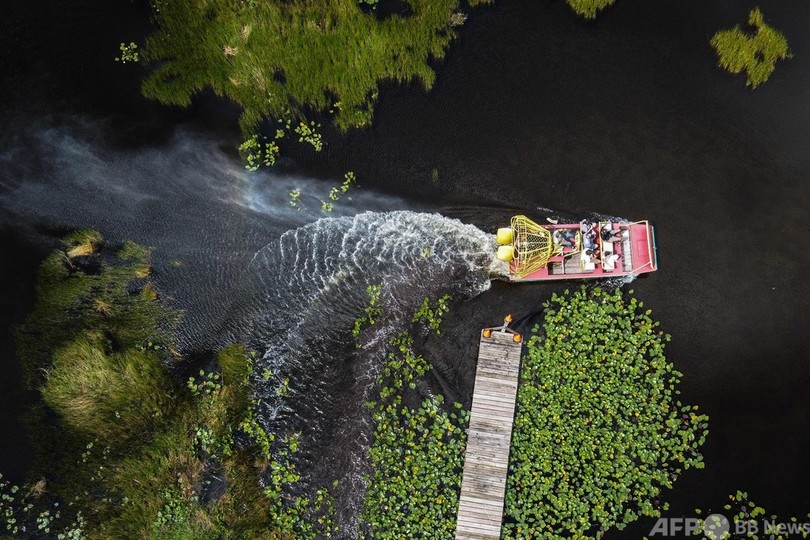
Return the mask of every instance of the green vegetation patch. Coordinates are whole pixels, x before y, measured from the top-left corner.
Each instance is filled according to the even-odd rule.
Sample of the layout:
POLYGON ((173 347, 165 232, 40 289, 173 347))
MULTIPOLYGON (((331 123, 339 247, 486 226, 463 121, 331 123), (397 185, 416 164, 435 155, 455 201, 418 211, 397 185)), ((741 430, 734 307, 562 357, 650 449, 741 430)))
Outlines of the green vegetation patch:
POLYGON ((163 306, 150 276, 149 250, 129 241, 117 253, 107 252, 102 236, 90 230, 67 236, 62 249, 57 250, 41 265, 37 306, 19 333, 20 352, 32 372, 31 382, 42 394, 43 404, 30 414, 38 436, 39 459, 28 485, 14 486, 0 479, 0 535, 70 538, 247 539, 328 537, 333 532, 331 498, 325 489, 317 490, 312 497, 301 494, 300 477, 293 459, 299 445, 297 435, 282 436, 266 432, 256 418, 251 382, 254 354, 239 344, 219 351, 215 364, 184 381, 173 372, 186 360, 171 348, 171 330, 178 313, 163 306))
MULTIPOLYGON (((369 297, 369 302, 364 311, 364 315, 355 319, 352 333, 355 339, 359 337, 362 331, 367 328, 374 325, 382 315, 382 309, 380 301, 381 285, 369 285, 366 290, 369 297)), ((361 344, 358 340, 356 343, 357 348, 361 348, 361 344)))
POLYGON ((111 443, 140 436, 172 411, 174 404, 172 385, 155 351, 142 349, 129 349, 121 353, 108 353, 99 337, 88 336, 80 338, 59 350, 55 353, 42 390, 42 399, 74 429, 111 443))
POLYGON ((768 80, 775 67, 776 60, 785 60, 791 56, 787 41, 783 34, 765 23, 762 13, 757 6, 750 12, 747 23, 757 31, 752 35, 745 33, 738 25, 731 29, 717 32, 712 38, 710 43, 717 53, 720 66, 733 74, 738 74, 745 70, 747 78, 746 85, 754 88, 768 80))
POLYGON ((155 301, 159 296, 155 287, 148 279, 151 274, 150 252, 148 248, 128 242, 116 253, 106 247, 101 235, 94 231, 78 231, 63 239, 63 247, 54 251, 40 266, 37 284, 37 302, 33 311, 23 326, 17 332, 19 355, 27 368, 29 383, 36 388, 43 382, 43 375, 50 372, 54 352, 91 332, 95 342, 105 341, 108 348, 119 350, 148 348, 165 352, 179 314, 155 301))
POLYGON ((379 400, 368 404, 375 424, 374 441, 369 453, 373 473, 365 497, 362 519, 367 527, 368 538, 381 539, 398 539, 408 537, 453 538, 466 442, 465 426, 468 422, 468 413, 461 410, 461 404, 455 403, 451 413, 443 408, 444 398, 440 395, 427 397, 415 406, 406 405, 402 398, 408 388, 415 389, 417 380, 431 368, 424 358, 413 353, 411 339, 406 335, 400 335, 391 340, 392 349, 377 382, 381 385, 379 400))
POLYGON ((546 305, 544 336, 533 335, 523 359, 508 477, 504 533, 506 538, 575 538, 598 537, 610 527, 622 528, 642 515, 659 516, 661 511, 653 502, 687 467, 703 468, 702 455, 697 451, 706 438, 708 417, 697 413, 697 408, 683 405, 676 398, 681 375, 664 356, 664 343, 669 340, 635 298, 625 298, 619 290, 610 294, 596 289, 590 293, 584 289, 554 297, 546 305))
MULTIPOLYGON (((303 110, 333 111, 335 124, 342 129, 369 124, 380 81, 385 80, 404 82, 418 80, 429 89, 436 76, 428 62, 432 58, 442 58, 454 34, 450 19, 459 6, 458 0, 408 0, 408 14, 379 18, 373 10, 362 9, 357 0, 317 0, 305 2, 276 0, 258 1, 211 0, 204 2, 185 0, 166 2, 158 0, 154 14, 158 29, 147 40, 140 57, 156 66, 141 87, 145 95, 166 104, 188 106, 195 94, 210 87, 219 95, 227 96, 242 107, 241 128, 249 136, 264 117, 303 119, 303 110)), ((308 137, 309 124, 300 124, 297 131, 302 139, 308 137)), ((473 6, 487 0, 471 0, 473 6)))
POLYGON ((209 377, 207 373, 200 378, 205 389, 183 404, 185 408, 139 452, 131 454, 116 464, 109 482, 110 491, 119 495, 120 509, 110 509, 110 516, 97 524, 95 531, 100 537, 133 537, 189 539, 242 538, 313 538, 318 534, 328 535, 332 524, 327 519, 319 526, 317 517, 328 510, 329 501, 325 491, 319 492, 314 500, 301 496, 293 496, 287 490, 301 478, 292 459, 298 445, 296 436, 277 440, 256 422, 249 394, 249 375, 252 370, 252 355, 241 346, 232 346, 219 353, 217 377, 209 377))
POLYGON ((573 11, 579 15, 589 19, 594 19, 600 11, 615 3, 615 0, 566 0, 568 4, 573 10, 573 11))
MULTIPOLYGON (((468 422, 468 414, 459 403, 447 408, 441 395, 419 396, 416 392, 419 381, 432 368, 427 360, 413 351, 413 340, 408 333, 400 333, 390 340, 386 358, 377 379, 379 390, 378 398, 368 404, 375 427, 372 446, 369 452, 372 474, 368 481, 361 518, 364 538, 385 539, 418 538, 452 539, 454 535, 466 439, 465 429, 468 422)), ((450 297, 445 295, 432 309, 427 298, 412 320, 437 332, 450 297)), ((379 288, 369 288, 370 308, 378 310, 379 288)))
POLYGON ((444 295, 437 300, 435 308, 431 308, 429 299, 425 298, 419 308, 414 314, 412 318, 412 322, 416 322, 423 320, 429 329, 440 335, 440 327, 443 317, 449 310, 448 304, 451 299, 451 295, 444 295))

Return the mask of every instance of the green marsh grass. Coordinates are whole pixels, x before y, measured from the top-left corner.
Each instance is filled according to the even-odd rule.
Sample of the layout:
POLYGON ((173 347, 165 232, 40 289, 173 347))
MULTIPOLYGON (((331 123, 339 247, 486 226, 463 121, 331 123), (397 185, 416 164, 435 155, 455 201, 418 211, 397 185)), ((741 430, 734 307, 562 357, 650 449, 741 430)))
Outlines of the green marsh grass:
POLYGON ((594 19, 600 11, 614 4, 616 0, 566 0, 567 3, 576 14, 588 19, 594 19))
POLYGON ((109 444, 138 437, 162 424, 165 418, 171 415, 174 403, 173 387, 156 351, 129 349, 119 353, 108 352, 100 336, 84 336, 56 351, 42 390, 43 400, 72 427, 92 438, 96 437, 109 444))
POLYGON ((37 284, 37 301, 33 311, 25 323, 16 332, 19 356, 26 367, 26 377, 31 387, 38 388, 43 382, 43 376, 52 362, 52 356, 57 349, 90 332, 101 336, 109 342, 109 346, 119 350, 169 342, 171 332, 178 319, 179 313, 152 301, 157 291, 150 282, 142 283, 146 269, 151 268, 149 249, 126 244, 117 254, 105 253, 103 236, 94 231, 80 231, 67 236, 63 242, 64 248, 54 251, 40 266, 37 284), (67 253, 76 246, 94 245, 92 257, 96 258, 97 268, 87 273, 71 261, 67 253), (129 294, 132 287, 153 291, 138 295, 129 294))
POLYGON ((330 495, 318 489, 312 498, 297 493, 298 474, 294 458, 299 443, 295 435, 281 437, 265 432, 256 419, 250 379, 255 355, 240 344, 221 349, 214 372, 204 372, 199 382, 206 391, 196 392, 171 372, 177 358, 170 334, 179 314, 162 305, 145 269, 150 268, 148 248, 127 242, 117 253, 106 253, 101 235, 85 230, 65 238, 64 247, 47 258, 40 268, 35 309, 18 332, 19 351, 28 366, 30 383, 41 392, 43 401, 29 413, 38 443, 38 458, 29 486, 16 487, 0 481, 0 492, 25 490, 29 497, 8 497, 1 502, 0 533, 27 538, 26 532, 41 526, 72 539, 142 538, 147 539, 272 539, 328 537, 332 528, 330 495), (68 250, 90 245, 93 252, 75 257, 95 257, 97 265, 71 265, 68 250))
MULTIPOLYGON (((228 97, 242 107, 241 128, 250 137, 264 118, 294 118, 302 122, 306 110, 322 111, 333 110, 335 125, 341 129, 368 124, 371 120, 380 82, 388 80, 404 83, 419 81, 428 90, 436 79, 428 60, 442 58, 455 34, 451 23, 459 4, 458 0, 413 0, 408 3, 411 9, 407 16, 394 15, 380 20, 373 11, 361 9, 356 0, 318 0, 306 2, 233 2, 229 0, 212 0, 203 4, 189 0, 161 2, 155 14, 157 29, 147 40, 140 57, 155 67, 141 88, 145 95, 166 104, 188 106, 196 93, 210 87, 218 95, 228 97)), ((487 0, 470 0, 469 5, 481 4, 487 0)))
POLYGON ((737 74, 746 71, 746 85, 755 88, 768 80, 774 70, 777 60, 784 60, 791 57, 787 41, 783 34, 764 22, 764 17, 760 9, 756 7, 749 13, 748 24, 756 30, 752 36, 744 32, 738 25, 731 29, 717 32, 712 38, 710 43, 717 53, 719 65, 730 73, 737 74))

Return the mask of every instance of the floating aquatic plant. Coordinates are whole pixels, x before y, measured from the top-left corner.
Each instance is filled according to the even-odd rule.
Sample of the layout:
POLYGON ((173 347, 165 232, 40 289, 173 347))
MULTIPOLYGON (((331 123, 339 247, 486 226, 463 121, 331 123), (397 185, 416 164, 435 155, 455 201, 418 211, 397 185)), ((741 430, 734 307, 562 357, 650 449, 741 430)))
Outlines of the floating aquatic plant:
POLYGON ((412 350, 413 340, 405 333, 392 338, 386 361, 378 379, 380 398, 368 404, 375 425, 374 442, 369 452, 372 471, 361 517, 366 537, 378 540, 409 538, 453 539, 466 439, 464 429, 468 421, 468 415, 457 402, 448 412, 441 394, 424 398, 415 405, 406 404, 405 394, 416 387, 417 382, 430 368, 428 362, 412 350))
MULTIPOLYGON (((465 428, 468 422, 468 414, 458 402, 447 408, 441 395, 419 396, 414 392, 419 382, 431 368, 429 361, 413 351, 413 338, 405 331, 389 339, 385 361, 377 378, 378 397, 367 404, 374 423, 373 443, 368 453, 372 471, 361 514, 363 538, 384 539, 417 538, 452 539, 454 534, 466 438, 465 428)), ((437 307, 433 310, 427 297, 412 320, 417 323, 423 319, 437 332, 450 297, 445 296, 438 300, 437 307)), ((366 329, 382 316, 379 310, 379 288, 369 288, 370 303, 362 323, 355 328, 366 329)))
POLYGON ((664 350, 668 338, 635 297, 584 288, 561 296, 554 295, 546 307, 543 333, 530 338, 527 353, 523 358, 506 493, 504 536, 508 538, 598 538, 609 528, 622 528, 642 515, 660 516, 660 510, 655 501, 670 487, 684 469, 704 467, 699 449, 706 437, 708 417, 676 399, 681 375, 665 357, 664 350))
MULTIPOLYGON (((412 322, 424 321, 428 328, 438 334, 440 334, 440 328, 443 317, 449 310, 449 303, 452 299, 450 295, 444 295, 437 299, 435 307, 431 307, 431 303, 429 298, 425 298, 419 308, 414 314, 412 318, 412 322)), ((421 257, 427 257, 424 250, 420 254, 421 257)))
POLYGON ((136 63, 139 62, 140 58, 138 51, 138 45, 132 41, 128 44, 122 42, 119 46, 120 56, 115 58, 116 61, 123 63, 132 62, 136 63))
POLYGON ((801 521, 795 516, 784 518, 768 512, 749 498, 748 492, 738 490, 728 496, 728 501, 721 510, 715 509, 704 510, 697 508, 694 513, 700 518, 699 526, 692 535, 701 536, 710 540, 747 539, 756 540, 760 538, 771 540, 786 540, 790 538, 810 538, 810 512, 801 521))

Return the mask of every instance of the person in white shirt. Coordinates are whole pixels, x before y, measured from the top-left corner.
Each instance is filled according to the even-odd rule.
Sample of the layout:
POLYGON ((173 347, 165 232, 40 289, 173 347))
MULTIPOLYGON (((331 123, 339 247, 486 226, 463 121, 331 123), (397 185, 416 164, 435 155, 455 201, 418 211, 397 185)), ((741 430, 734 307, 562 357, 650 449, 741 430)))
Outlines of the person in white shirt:
POLYGON ((610 251, 605 251, 604 256, 604 268, 612 270, 615 266, 616 262, 620 259, 619 255, 610 251))

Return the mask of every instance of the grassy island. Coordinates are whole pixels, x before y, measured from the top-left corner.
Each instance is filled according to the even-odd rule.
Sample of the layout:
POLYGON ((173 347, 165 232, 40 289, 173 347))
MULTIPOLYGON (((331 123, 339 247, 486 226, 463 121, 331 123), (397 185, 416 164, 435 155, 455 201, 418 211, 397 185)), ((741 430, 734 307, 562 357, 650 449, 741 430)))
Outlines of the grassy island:
POLYGON ((754 88, 768 80, 774 70, 777 60, 784 60, 791 56, 787 41, 784 35, 764 22, 763 14, 757 6, 749 13, 748 24, 756 30, 753 35, 746 34, 738 25, 731 29, 717 32, 710 41, 718 56, 720 66, 734 75, 746 71, 746 85, 754 88))
POLYGON ((31 538, 279 539, 286 538, 311 538, 331 532, 330 498, 324 489, 311 498, 291 492, 300 478, 292 459, 298 444, 296 435, 280 436, 266 432, 255 417, 249 377, 253 368, 253 353, 239 344, 222 349, 209 364, 193 367, 172 348, 171 334, 179 313, 165 307, 151 278, 150 250, 129 242, 115 250, 95 231, 82 231, 66 238, 62 249, 57 250, 42 263, 37 289, 39 300, 27 323, 18 331, 19 349, 33 387, 41 391, 42 405, 30 415, 37 431, 39 459, 27 486, 13 486, 0 480, 0 536, 31 538))
MULTIPOLYGON (((372 6, 353 0, 290 2, 275 0, 211 1, 203 4, 187 0, 167 2, 156 0, 154 16, 157 29, 148 39, 140 57, 156 67, 143 84, 143 94, 167 104, 187 106, 195 94, 207 88, 236 102, 243 110, 240 124, 246 135, 251 135, 264 118, 302 119, 305 111, 333 111, 335 124, 341 129, 369 124, 380 81, 387 80, 402 82, 419 81, 429 89, 436 76, 428 61, 442 58, 455 33, 453 28, 459 0, 412 0, 404 4, 401 12, 382 17, 372 6)), ((475 5, 487 0, 471 0, 468 4, 475 5)))
MULTIPOLYGON (((459 0, 411 0, 399 3, 395 10, 378 8, 376 0, 349 0, 294 2, 279 0, 214 0, 203 4, 190 0, 154 1, 155 30, 134 58, 154 67, 141 86, 144 95, 168 105, 189 106, 194 95, 210 87, 218 96, 226 96, 242 108, 240 125, 246 137, 252 137, 264 119, 277 119, 289 130, 291 120, 299 139, 306 139, 317 126, 305 118, 312 113, 329 113, 339 130, 370 124, 380 82, 387 81, 406 83, 418 80, 427 90, 432 87, 436 77, 431 62, 442 58, 465 18, 459 0)), ((568 0, 570 7, 581 16, 592 18, 615 0, 568 0)), ((467 0, 466 5, 488 4, 492 0, 467 0)), ((121 43, 122 50, 135 50, 135 45, 121 43)))
POLYGON ((600 11, 614 4, 616 0, 567 0, 568 4, 574 12, 583 17, 589 19, 594 19, 600 11))
MULTIPOLYGON (((120 43, 120 62, 143 62, 151 70, 142 84, 143 95, 167 105, 189 107, 194 96, 208 89, 236 103, 242 110, 239 123, 245 141, 238 147, 250 170, 274 165, 283 145, 291 141, 309 144, 318 152, 323 148, 319 118, 325 118, 340 130, 370 125, 381 82, 409 83, 417 81, 428 91, 435 82, 434 64, 441 59, 468 15, 459 9, 489 3, 493 0, 467 0, 464 5, 458 0, 413 0, 381 3, 376 0, 349 0, 294 2, 282 0, 214 0, 203 4, 190 0, 152 0, 155 29, 140 49, 136 43, 120 43), (266 120, 274 121, 268 129, 260 130, 266 120)), ((584 18, 592 18, 616 0, 566 0, 571 8, 584 18)), ((330 211, 332 203, 324 200, 324 211, 330 211)), ((291 204, 296 207, 297 199, 291 195, 291 204)))

